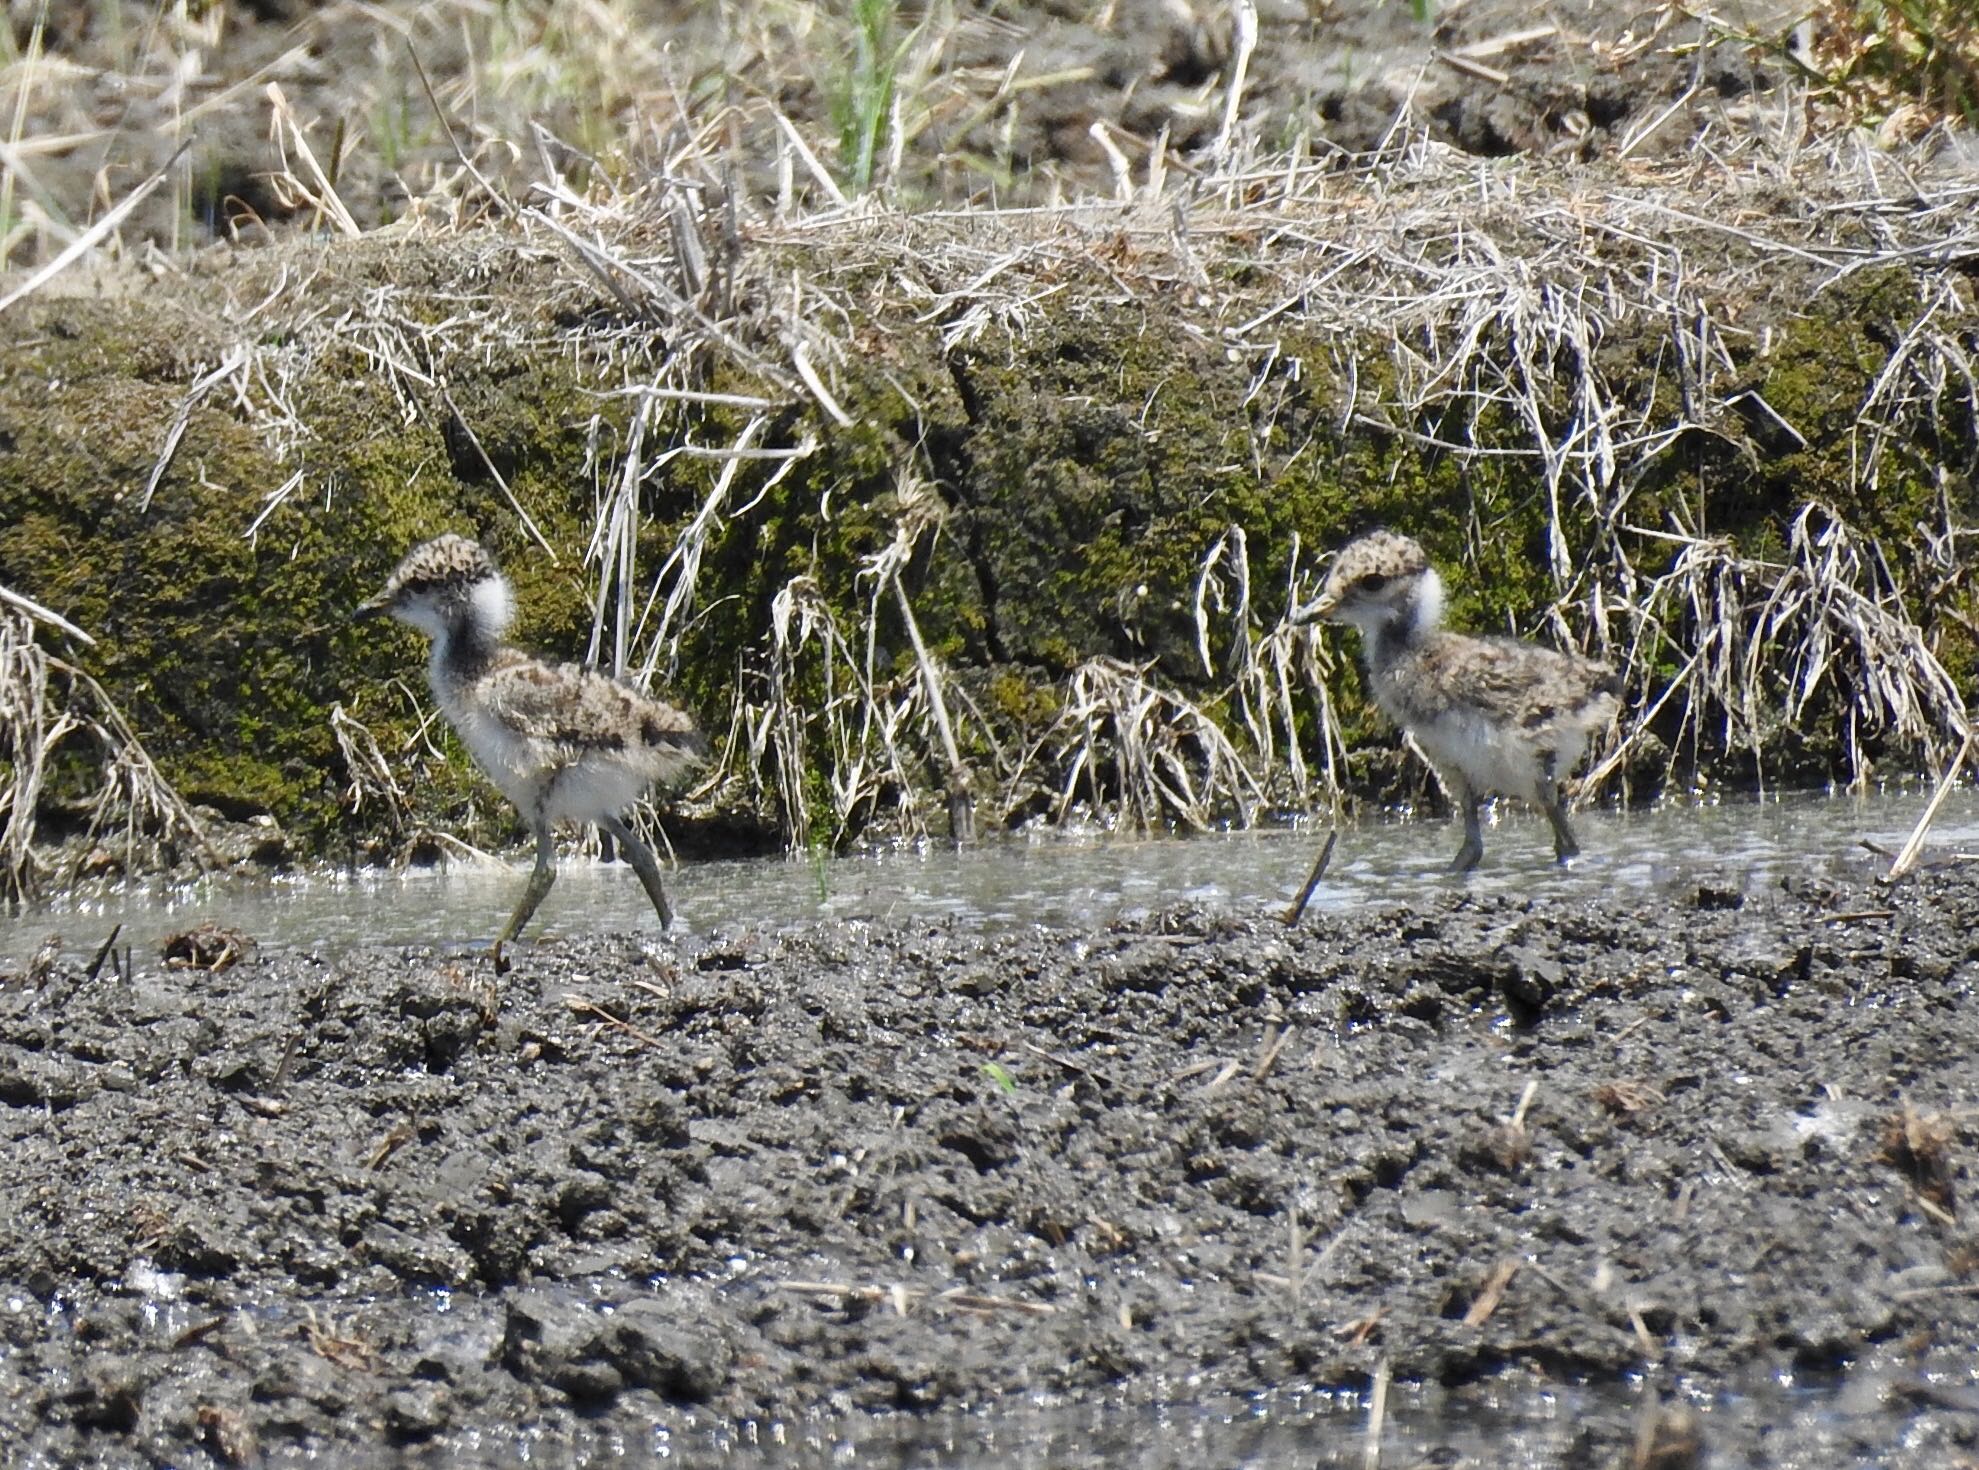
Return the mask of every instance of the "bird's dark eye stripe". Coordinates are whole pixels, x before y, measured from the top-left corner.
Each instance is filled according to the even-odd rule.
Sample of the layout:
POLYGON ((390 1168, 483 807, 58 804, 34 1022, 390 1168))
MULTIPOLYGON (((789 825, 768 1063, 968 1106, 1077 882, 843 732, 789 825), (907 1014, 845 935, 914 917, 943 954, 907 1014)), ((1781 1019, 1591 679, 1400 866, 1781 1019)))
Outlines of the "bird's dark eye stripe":
POLYGON ((1358 585, 1363 591, 1374 592, 1381 590, 1390 579, 1387 574, 1376 572, 1371 572, 1363 575, 1358 581, 1358 585))

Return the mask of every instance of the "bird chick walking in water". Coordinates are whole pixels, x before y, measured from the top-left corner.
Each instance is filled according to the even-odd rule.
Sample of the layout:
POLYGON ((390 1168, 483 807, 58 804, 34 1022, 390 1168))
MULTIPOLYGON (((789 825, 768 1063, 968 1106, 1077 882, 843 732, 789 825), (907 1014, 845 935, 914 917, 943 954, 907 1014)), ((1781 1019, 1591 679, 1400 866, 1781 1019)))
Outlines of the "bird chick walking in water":
POLYGON ((1352 541, 1338 553, 1317 599, 1292 614, 1296 623, 1324 620, 1358 627, 1376 705, 1413 737, 1445 783, 1464 820, 1464 838, 1452 867, 1459 872, 1473 869, 1483 856, 1480 804, 1492 792, 1525 799, 1544 812, 1553 830, 1556 858, 1563 863, 1580 852, 1566 813, 1561 781, 1579 763, 1591 734, 1608 723, 1619 707, 1620 681, 1611 669, 1586 658, 1507 638, 1469 636, 1442 629, 1443 585, 1419 544, 1404 536, 1379 530, 1352 541))
POLYGON ((536 864, 520 900, 491 950, 499 971, 505 946, 518 937, 556 880, 553 823, 560 818, 594 822, 614 838, 633 866, 664 928, 672 917, 655 858, 619 814, 656 782, 671 780, 706 757, 707 743, 689 715, 596 670, 537 659, 501 642, 515 613, 511 586, 479 543, 451 533, 418 545, 403 558, 380 593, 359 607, 358 618, 388 614, 432 639, 428 676, 436 699, 484 772, 521 811, 536 838, 536 864))

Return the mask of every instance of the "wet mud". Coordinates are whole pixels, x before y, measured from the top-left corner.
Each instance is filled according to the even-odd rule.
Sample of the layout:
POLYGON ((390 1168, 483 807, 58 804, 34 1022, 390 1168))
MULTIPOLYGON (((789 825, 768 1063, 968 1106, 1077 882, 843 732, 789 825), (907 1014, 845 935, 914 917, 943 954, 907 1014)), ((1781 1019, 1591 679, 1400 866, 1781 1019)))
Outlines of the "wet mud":
MULTIPOLYGON (((1979 876, 1944 869, 1890 887, 1837 867, 1759 893, 1695 883, 1659 896, 1551 903, 1464 893, 1284 925, 1277 913, 1176 908, 1104 928, 981 936, 943 927, 834 923, 775 933, 600 937, 528 946, 500 983, 473 953, 359 948, 333 955, 237 946, 217 972, 139 955, 127 976, 60 958, 0 992, 0 1119, 8 1177, 0 1213, 0 1433, 14 1464, 376 1463, 394 1455, 510 1464, 525 1446, 608 1447, 627 1456, 732 1426, 734 1463, 790 1463, 791 1426, 865 1424, 892 1445, 954 1414, 1132 1414, 1291 1393, 1364 1411, 1372 1381, 1392 1377, 1392 1404, 1500 1404, 1619 1393, 1516 1464, 1842 1464, 1882 1443, 1892 1465, 1955 1465, 1979 1451, 1979 1246, 1969 1221, 1979 1070, 1973 1065, 1979 876), (1851 1412, 1770 1440, 1767 1417, 1711 1398, 1729 1385, 1844 1383, 1851 1412)), ((1052 1464, 1103 1456, 1103 1439, 1078 1436, 1052 1464)), ((1446 1448, 1431 1463, 1515 1463, 1446 1448)))

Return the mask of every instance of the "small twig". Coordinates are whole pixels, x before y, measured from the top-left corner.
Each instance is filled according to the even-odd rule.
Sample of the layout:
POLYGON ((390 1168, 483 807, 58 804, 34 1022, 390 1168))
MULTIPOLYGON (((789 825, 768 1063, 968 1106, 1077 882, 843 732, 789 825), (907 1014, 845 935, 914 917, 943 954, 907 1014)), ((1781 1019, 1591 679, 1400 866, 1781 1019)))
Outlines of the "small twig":
POLYGON ((1130 203, 1133 196, 1130 162, 1113 138, 1103 119, 1096 119, 1089 127, 1088 132, 1106 157, 1114 175, 1116 196, 1123 205, 1130 203))
POLYGON ((1645 1354, 1653 1358, 1658 1356, 1657 1343, 1647 1326, 1638 1303, 1630 1300, 1626 1305, 1626 1311, 1639 1343, 1645 1354))
POLYGON ((405 847, 408 853, 420 839, 427 840, 458 854, 483 867, 505 868, 509 865, 503 858, 471 844, 449 832, 427 828, 415 833, 405 847))
POLYGON ((614 1014, 608 1009, 599 1003, 577 995, 566 995, 565 1002, 568 1008, 575 1013, 589 1015, 609 1026, 633 1037, 649 1047, 659 1049, 663 1045, 658 1039, 614 1014))
POLYGON ((1473 59, 1501 54, 1538 41, 1550 39, 1558 34, 1558 27, 1550 22, 1520 30, 1504 33, 1476 42, 1452 49, 1451 54, 1473 59))
POLYGON ((369 1171, 376 1172, 397 1152, 415 1137, 417 1130, 410 1121, 401 1121, 392 1128, 380 1139, 367 1159, 365 1167, 369 1171))
POLYGON ((1247 80, 1248 66, 1259 36, 1259 15, 1255 0, 1232 0, 1233 35, 1230 74, 1220 126, 1211 154, 1221 166, 1228 163, 1247 80))
POLYGON ((776 1284, 778 1290, 806 1296, 835 1297, 848 1301, 891 1302, 904 1316, 906 1306, 917 1299, 973 1312, 1012 1312, 1035 1316, 1054 1315, 1057 1309, 1048 1304, 982 1295, 964 1288, 952 1288, 932 1295, 927 1290, 895 1283, 884 1286, 875 1284, 863 1285, 818 1281, 784 1281, 776 1284))
POLYGON ((1330 829, 1321 851, 1309 875, 1296 900, 1284 913, 1283 922, 1289 927, 1297 925, 1329 866, 1337 842, 1338 828, 1330 829))
POLYGON ((1665 108, 1645 125, 1632 132, 1624 142, 1616 155, 1618 159, 1626 159, 1666 122, 1688 105, 1698 90, 1698 83, 1694 82, 1665 108))
POLYGON ((0 300, 0 314, 31 294, 93 248, 116 229, 127 216, 167 179, 179 160, 193 144, 190 139, 179 147, 160 169, 139 185, 119 203, 44 266, 0 300))
POLYGON ((1893 1300, 1908 1302, 1954 1296, 1979 1296, 1979 1283, 1964 1283, 1955 1285, 1943 1285, 1902 1290, 1892 1293, 1893 1300))
POLYGON ((1205 1094, 1218 1091, 1236 1077, 1242 1069, 1241 1061, 1232 1059, 1223 1064, 1217 1074, 1200 1090, 1205 1094))
POLYGON ((1438 61, 1456 71, 1499 86, 1503 86, 1511 82, 1510 74, 1467 55, 1451 51, 1438 50, 1433 53, 1438 61))
POLYGON ((1373 1379, 1363 1453, 1363 1470, 1379 1470, 1382 1458, 1381 1441, 1385 1423, 1386 1405, 1391 1376, 1391 1364, 1385 1356, 1377 1366, 1373 1379))
POLYGON ((413 63, 426 97, 458 160, 501 212, 508 217, 514 214, 514 208, 493 186, 468 157, 461 145, 444 110, 439 103, 427 73, 415 47, 407 40, 407 53, 413 63))
POLYGON ((979 1312, 1004 1311, 1036 1316, 1054 1315, 1057 1309, 1050 1304, 981 1295, 961 1288, 952 1288, 931 1298, 935 1302, 979 1312))
POLYGON ((774 117, 791 148, 834 205, 844 208, 849 205, 849 200, 790 119, 779 111, 774 117))
POLYGON ((478 436, 445 387, 441 385, 439 392, 443 403, 469 441, 482 464, 503 494, 527 531, 548 556, 551 565, 556 565, 558 561, 555 551, 532 518, 522 506, 505 478, 489 457, 478 436))
POLYGON ((916 656, 947 764, 947 783, 951 841, 959 847, 974 839, 974 805, 968 768, 962 758, 942 690, 939 670, 923 639, 896 566, 891 579, 900 612, 916 656))
POLYGON ((1912 1203, 1938 1223, 1948 1227, 1955 1227, 1958 1222, 1956 1216, 1914 1188, 1911 1194, 1912 1203))
POLYGON ((1973 748, 1974 734, 1968 730, 1957 752, 1945 770, 1925 810, 1904 846, 1895 858, 1886 876, 1886 881, 1893 882, 1905 876, 1915 867, 1928 833, 1942 806, 1952 792, 1973 748))
POLYGON ((1512 1128, 1523 1130, 1527 1113, 1539 1090, 1539 1083, 1535 1078, 1526 1083, 1519 1102, 1513 1114, 1507 1121, 1512 1128))
POLYGON ((618 276, 624 268, 597 248, 584 240, 548 213, 533 208, 525 211, 524 218, 539 221, 561 237, 576 254, 579 260, 609 292, 628 316, 638 317, 644 315, 642 306, 619 281, 618 276))
POLYGON ((180 402, 161 449, 148 478, 139 505, 140 512, 148 512, 157 488, 170 467, 196 407, 213 386, 239 371, 249 361, 249 350, 242 346, 237 346, 228 352, 220 364, 193 382, 180 402))
POLYGON ((1261 1081, 1268 1075, 1295 1032, 1295 1027, 1288 1025, 1274 1032, 1272 1028, 1267 1028, 1259 1059, 1253 1071, 1253 1080, 1261 1081))
POLYGON ((808 344, 799 343, 793 353, 793 364, 799 377, 831 418, 842 428, 856 427, 856 422, 837 401, 810 360, 808 344))
POLYGON ((1288 1203, 1288 1256, 1287 1281, 1296 1306, 1302 1302, 1305 1273, 1302 1262, 1305 1250, 1304 1238, 1297 1200, 1295 1195, 1288 1203))
POLYGON ((1101 1087, 1107 1086, 1107 1080, 1073 1058, 1064 1054, 1047 1050, 1027 1041, 1023 1043, 1024 1049, 1041 1058, 1052 1062, 1068 1070, 1082 1075, 1101 1087))
POLYGON ((85 973, 86 980, 92 981, 96 979, 106 960, 112 954, 113 948, 122 928, 122 924, 120 920, 96 952, 85 973))
POLYGON ((58 614, 31 599, 0 585, 0 602, 13 607, 32 618, 46 622, 86 645, 94 645, 96 641, 91 635, 58 614))
POLYGON ((1465 1314, 1463 1320, 1465 1325, 1473 1328, 1481 1326, 1493 1315, 1503 1299, 1510 1284, 1520 1269, 1520 1263, 1515 1259, 1507 1259, 1499 1263, 1465 1314))
POLYGON ((207 1319, 190 1325, 173 1339, 172 1346, 174 1350, 181 1350, 198 1344, 224 1326, 228 1319, 222 1316, 207 1319))

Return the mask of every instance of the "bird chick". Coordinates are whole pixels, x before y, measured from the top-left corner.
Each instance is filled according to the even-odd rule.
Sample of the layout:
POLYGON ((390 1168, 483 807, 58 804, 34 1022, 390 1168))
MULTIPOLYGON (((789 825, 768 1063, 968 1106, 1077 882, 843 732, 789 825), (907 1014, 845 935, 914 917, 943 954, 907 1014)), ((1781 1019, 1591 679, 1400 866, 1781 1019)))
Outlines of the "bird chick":
POLYGON ((1592 733, 1609 723, 1619 708, 1620 681, 1612 670, 1587 658, 1507 638, 1470 636, 1442 629, 1443 583, 1418 543, 1399 534, 1379 530, 1350 542, 1337 555, 1316 600, 1292 614, 1297 624, 1319 620, 1355 625, 1361 632, 1372 693, 1381 710, 1410 734, 1437 771, 1464 818, 1464 839, 1452 866, 1457 872, 1473 869, 1483 856, 1480 804, 1492 792, 1520 798, 1543 810, 1553 830, 1556 858, 1564 863, 1580 851, 1567 817, 1561 781, 1581 760, 1592 733))
POLYGON ((522 813, 536 840, 536 864, 521 899, 491 949, 499 971, 505 946, 518 937, 556 879, 555 820, 593 821, 614 838, 635 869, 664 929, 673 918, 654 856, 619 815, 656 782, 670 781, 707 757, 707 743, 689 715, 595 669, 538 659, 502 642, 515 613, 512 589, 487 552, 475 541, 450 533, 418 545, 403 558, 381 592, 360 606, 359 619, 388 614, 431 639, 429 682, 439 705, 483 771, 522 813))

